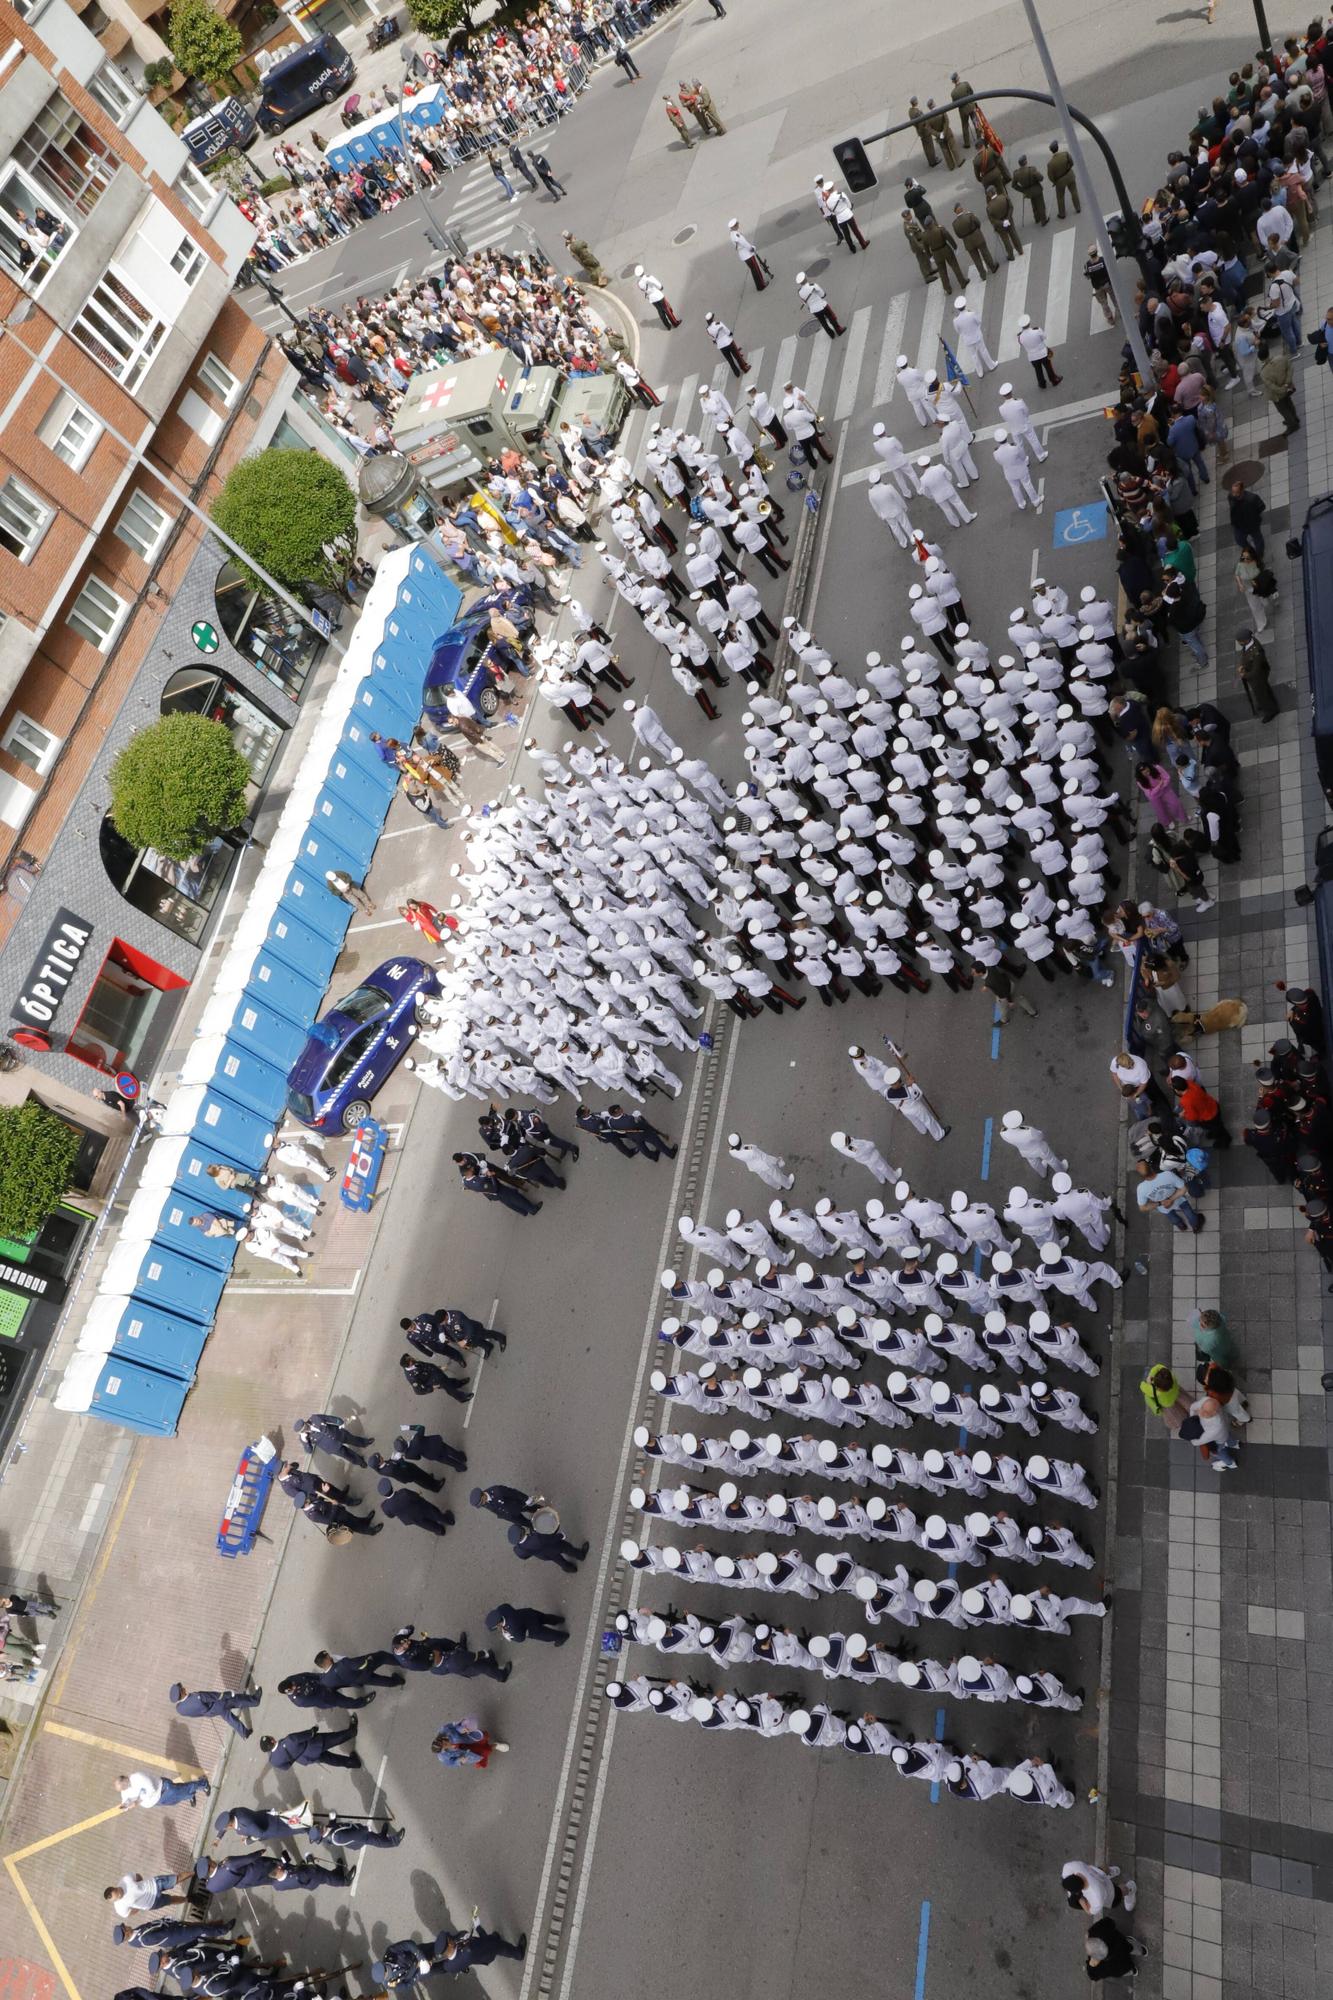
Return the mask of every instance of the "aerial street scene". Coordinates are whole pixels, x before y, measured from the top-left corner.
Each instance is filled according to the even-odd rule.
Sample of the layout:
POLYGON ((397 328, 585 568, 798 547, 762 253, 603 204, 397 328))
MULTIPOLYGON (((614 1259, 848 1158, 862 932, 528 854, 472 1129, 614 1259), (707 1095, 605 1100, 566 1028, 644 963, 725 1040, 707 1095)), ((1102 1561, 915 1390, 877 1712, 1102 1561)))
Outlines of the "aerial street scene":
POLYGON ((1328 1021, 1333 998, 1333 25, 1252 0, 943 0, 935 10, 838 0, 0 0, 0 2000, 371 2000, 457 1991, 498 2000, 1049 2000, 1109 1980, 1146 2000, 1317 2000, 1333 1981, 1333 1111, 1328 1021))

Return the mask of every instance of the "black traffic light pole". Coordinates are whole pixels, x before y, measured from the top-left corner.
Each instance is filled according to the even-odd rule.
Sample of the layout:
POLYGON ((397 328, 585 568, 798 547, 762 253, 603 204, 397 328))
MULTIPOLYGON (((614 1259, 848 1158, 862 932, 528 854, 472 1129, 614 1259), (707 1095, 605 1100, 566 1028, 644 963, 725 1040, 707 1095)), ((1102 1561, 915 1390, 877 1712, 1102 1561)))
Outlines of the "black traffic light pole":
MULTIPOLYGON (((1134 210, 1115 155, 1100 129, 1073 105, 1068 105, 1069 114, 1093 139, 1099 148, 1126 222, 1135 228, 1137 243, 1135 258, 1147 284, 1151 287, 1157 283, 1157 273, 1146 255, 1134 210)), ((1054 110, 1058 109, 1052 96, 1046 93, 1016 88, 971 93, 967 96, 951 100, 947 107, 936 107, 951 112, 979 102, 1003 98, 1037 102, 1054 110)), ((916 128, 916 121, 907 119, 871 135, 860 143, 867 146, 916 128)))

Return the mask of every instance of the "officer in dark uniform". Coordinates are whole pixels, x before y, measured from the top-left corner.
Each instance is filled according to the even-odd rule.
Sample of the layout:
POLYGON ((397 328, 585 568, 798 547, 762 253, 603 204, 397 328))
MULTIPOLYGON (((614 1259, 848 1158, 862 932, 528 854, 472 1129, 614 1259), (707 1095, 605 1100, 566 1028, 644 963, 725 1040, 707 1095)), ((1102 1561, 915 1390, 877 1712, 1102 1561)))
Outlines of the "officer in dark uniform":
POLYGON ((1322 1057, 1326 1049, 1322 1007, 1318 996, 1312 990, 1299 987, 1288 987, 1286 995, 1288 1025, 1293 1036, 1301 1046, 1322 1057))
POLYGON ((961 203, 954 204, 952 228, 955 239, 971 258, 978 275, 984 277, 995 272, 998 267, 985 239, 981 219, 961 203))
POLYGON ((978 148, 974 159, 973 172, 979 186, 988 193, 992 187, 1007 187, 1010 180, 1010 174, 1001 154, 989 146, 983 145, 978 148))
POLYGON ((1066 194, 1072 199, 1075 212, 1081 213, 1081 204, 1072 157, 1059 141, 1052 141, 1050 145, 1050 157, 1047 167, 1047 176, 1054 188, 1059 219, 1064 219, 1066 194))
POLYGON ((472 1401, 472 1395, 463 1383, 452 1378, 434 1362, 405 1354, 400 1356, 399 1367, 416 1395, 426 1395, 440 1389, 458 1403, 466 1403, 472 1401))
POLYGON ((562 1646, 570 1637, 563 1614, 549 1614, 533 1607, 516 1607, 508 1603, 501 1603, 488 1612, 484 1621, 487 1629, 515 1644, 530 1640, 562 1646))
POLYGON ((510 1157, 510 1168, 513 1174, 525 1181, 562 1191, 568 1186, 566 1180, 556 1172, 543 1149, 531 1141, 519 1139, 510 1157))
POLYGON ((625 1145, 618 1137, 607 1130, 605 1114, 581 1103, 576 1110, 576 1125, 581 1130, 612 1146, 626 1157, 633 1157, 633 1149, 625 1145))
POLYGON ((540 1503, 536 1498, 513 1486, 502 1484, 497 1484, 482 1488, 473 1489, 469 1496, 472 1507, 490 1512, 500 1520, 526 1528, 530 1525, 533 1512, 540 1503))
POLYGON ((354 1751, 341 1754, 343 1745, 355 1741, 358 1720, 354 1717, 344 1730, 325 1732, 314 1726, 301 1731, 293 1731, 278 1739, 266 1735, 261 1737, 260 1746, 273 1768, 279 1770, 322 1764, 337 1768, 359 1769, 363 1762, 354 1751))
POLYGON ((501 1683, 507 1681, 512 1672, 512 1662, 500 1663, 492 1650, 475 1651, 469 1647, 465 1632, 458 1639, 442 1638, 434 1641, 436 1656, 430 1668, 432 1674, 443 1676, 450 1675, 465 1678, 489 1678, 501 1683))
POLYGON ((459 1152, 451 1156, 459 1171, 461 1185, 467 1191, 480 1193, 489 1201, 496 1201, 518 1215, 529 1217, 540 1211, 543 1203, 531 1201, 519 1186, 501 1169, 475 1155, 459 1152))
POLYGON ((1012 176, 1012 186, 1031 207, 1033 218, 1037 226, 1045 226, 1048 221, 1044 188, 1040 171, 1031 165, 1026 155, 1019 157, 1012 176))
POLYGON ((320 1710, 352 1710, 367 1707, 375 1698, 374 1690, 358 1696, 342 1688, 328 1687, 319 1672, 308 1670, 288 1676, 278 1683, 278 1692, 299 1708, 308 1708, 320 1710))
POLYGON ((340 1458, 363 1470, 366 1462, 362 1453, 373 1441, 372 1437, 358 1435, 350 1430, 344 1420, 330 1413, 317 1413, 297 1420, 294 1430, 308 1450, 340 1458))
MULTIPOLYGON (((579 1160, 580 1150, 578 1144, 553 1133, 542 1113, 534 1108, 526 1108, 517 1113, 518 1124, 522 1136, 555 1151, 563 1158, 566 1153, 571 1154, 575 1162, 579 1160)), ((599 628, 593 627, 595 637, 599 628)), ((674 538, 670 545, 674 549, 674 538)))
POLYGON ((447 1313, 444 1308, 433 1311, 423 1311, 409 1318, 400 1319, 399 1325, 409 1344, 428 1358, 442 1356, 462 1367, 466 1367, 466 1354, 453 1338, 447 1324, 447 1313))
POLYGON ((188 1719, 212 1717, 225 1721, 242 1740, 247 1740, 253 1733, 251 1726, 237 1710, 246 1710, 258 1704, 262 1697, 262 1689, 234 1691, 187 1690, 179 1681, 169 1689, 168 1695, 178 1714, 188 1719))
POLYGON ((438 1492, 444 1489, 445 1481, 441 1478, 426 1472, 403 1457, 395 1453, 388 1456, 376 1452, 371 1454, 370 1465, 384 1478, 404 1484, 412 1485, 429 1492, 438 1492))
MULTIPOLYGON (((962 142, 964 148, 970 148, 972 134, 976 127, 977 106, 969 105, 958 109, 962 142)), ((959 100, 974 94, 972 84, 961 79, 958 72, 952 72, 951 77, 951 101, 957 105, 959 100)))
POLYGON ((1302 1210, 1308 1225, 1305 1234, 1305 1241, 1314 1247, 1327 1272, 1333 1272, 1333 1214, 1327 1201, 1318 1197, 1307 1200, 1302 1210))
POLYGON ((935 100, 931 97, 927 102, 926 126, 938 144, 948 167, 955 170, 961 163, 961 156, 956 145, 948 119, 947 111, 936 108, 935 100))
POLYGON ((220 1895, 229 1891, 266 1886, 279 1862, 277 1856, 256 1852, 222 1856, 211 1861, 205 1856, 195 1862, 195 1878, 212 1895, 220 1895))
POLYGON ((904 202, 923 228, 934 219, 934 212, 923 185, 909 175, 904 183, 904 202))
POLYGON ((424 1975, 429 1965, 429 1954, 411 1940, 395 1941, 385 1947, 380 1958, 371 1964, 370 1975, 376 1986, 388 1989, 413 1984, 424 1975))
POLYGON ((414 1461, 423 1459, 448 1465, 457 1471, 467 1470, 467 1457, 464 1451, 451 1445, 439 1434, 426 1432, 422 1425, 400 1425, 402 1435, 392 1454, 414 1461))
POLYGON ((307 1500, 301 1510, 311 1521, 322 1528, 345 1528, 353 1534, 374 1535, 381 1531, 382 1524, 375 1522, 371 1514, 359 1515, 343 1504, 317 1495, 307 1500))
POLYGON ((454 1513, 440 1508, 420 1494, 396 1488, 389 1479, 380 1479, 378 1486, 381 1511, 386 1519, 400 1521, 407 1525, 414 1525, 442 1539, 455 1521, 454 1513))
POLYGON ((677 1146, 673 1144, 637 1111, 629 1111, 618 1104, 611 1104, 607 1112, 607 1130, 624 1139, 637 1154, 645 1155, 655 1162, 664 1152, 669 1159, 676 1157, 677 1146))
POLYGON ((278 1860, 268 1879, 268 1886, 275 1891, 315 1890, 324 1885, 342 1886, 351 1880, 351 1871, 342 1860, 327 1868, 307 1858, 300 1861, 290 1861, 285 1858, 278 1860))
POLYGON ((1023 247, 1014 223, 1011 199, 1003 187, 996 186, 988 193, 986 202, 987 218, 1005 250, 1006 260, 1012 262, 1015 253, 1023 255, 1023 247))
POLYGON ((406 1828, 390 1829, 387 1824, 382 1830, 360 1821, 334 1818, 311 1828, 306 1837, 311 1844, 329 1846, 345 1852, 371 1848, 390 1848, 399 1846, 406 1836, 406 1828))
POLYGON ((502 1351, 507 1348, 507 1336, 503 1331, 488 1328, 480 1321, 458 1308, 444 1308, 439 1315, 450 1338, 467 1352, 479 1350, 488 1358, 494 1347, 499 1347, 502 1351))
POLYGON ((933 127, 917 97, 912 96, 906 114, 916 131, 924 153, 927 167, 932 168, 938 164, 933 127))
POLYGON ((393 1670, 393 1656, 382 1648, 357 1655, 336 1657, 325 1649, 315 1654, 313 1664, 319 1670, 325 1686, 331 1688, 362 1687, 391 1688, 403 1685, 403 1675, 393 1670))
POLYGON ((115 1944, 153 1951, 188 1947, 208 1939, 230 1943, 222 1934, 231 1930, 234 1919, 193 1920, 150 1916, 148 1920, 135 1927, 124 1924, 113 1925, 112 1938, 115 1944))
POLYGON ((216 1816, 214 1823, 215 1836, 220 1840, 230 1832, 250 1841, 291 1838, 294 1831, 288 1819, 281 1812, 258 1808, 236 1808, 226 1810, 216 1816))
POLYGON ((527 1933, 522 1934, 516 1944, 506 1940, 500 1934, 477 1927, 469 1932, 442 1932, 436 1940, 431 1967, 431 1974, 447 1973, 458 1974, 474 1968, 490 1965, 498 1958, 523 1959, 526 1953, 527 1933))
POLYGON ((295 1459, 283 1464, 278 1476, 278 1484, 298 1507, 313 1498, 323 1498, 345 1503, 350 1499, 350 1489, 339 1487, 322 1479, 314 1470, 304 1470, 295 1459))
POLYGON ((554 1563, 567 1573, 574 1573, 587 1554, 590 1545, 586 1540, 580 1549, 559 1532, 543 1533, 513 1525, 508 1532, 508 1541, 515 1555, 521 1560, 537 1559, 554 1563))

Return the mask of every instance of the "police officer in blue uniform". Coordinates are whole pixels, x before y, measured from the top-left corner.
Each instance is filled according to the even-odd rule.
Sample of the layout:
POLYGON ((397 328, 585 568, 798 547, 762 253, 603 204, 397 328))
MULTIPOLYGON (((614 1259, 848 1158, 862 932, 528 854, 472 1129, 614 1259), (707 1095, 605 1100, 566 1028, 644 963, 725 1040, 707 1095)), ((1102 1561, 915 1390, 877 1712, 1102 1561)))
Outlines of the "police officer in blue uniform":
POLYGON ((413 1525, 442 1538, 455 1521, 455 1515, 450 1511, 441 1509, 421 1494, 395 1487, 392 1481, 382 1478, 378 1485, 381 1511, 386 1519, 400 1521, 407 1525, 413 1525))
POLYGON ((262 1697, 262 1689, 232 1691, 190 1690, 177 1681, 167 1692, 178 1714, 187 1719, 214 1718, 224 1721, 243 1741, 248 1739, 254 1732, 243 1714, 236 1713, 256 1706, 262 1697))
POLYGON ((487 1629, 515 1644, 530 1640, 562 1646, 570 1637, 563 1614, 550 1614, 531 1607, 516 1607, 508 1603, 501 1603, 488 1612, 484 1621, 487 1629))
POLYGON ((278 1692, 298 1707, 322 1710, 354 1710, 366 1707, 376 1698, 374 1690, 358 1695, 341 1688, 328 1686, 320 1672, 309 1670, 288 1676, 278 1683, 278 1692))
POLYGON ((373 1441, 373 1437, 353 1433, 344 1420, 331 1413, 317 1413, 297 1420, 293 1428, 308 1450, 339 1458, 360 1469, 365 1469, 364 1451, 373 1441))

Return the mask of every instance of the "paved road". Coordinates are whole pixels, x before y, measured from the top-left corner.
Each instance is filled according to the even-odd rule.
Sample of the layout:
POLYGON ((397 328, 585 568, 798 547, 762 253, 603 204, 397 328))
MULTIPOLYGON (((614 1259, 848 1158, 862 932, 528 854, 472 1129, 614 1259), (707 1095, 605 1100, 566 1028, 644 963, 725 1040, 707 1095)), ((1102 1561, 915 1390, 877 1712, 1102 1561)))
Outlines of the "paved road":
MULTIPOLYGON (((382 1643, 399 1621, 475 1635, 488 1605, 515 1593, 567 1610, 575 1641, 560 1652, 526 1650, 507 1689, 420 1681, 369 1709, 362 1728, 366 1773, 312 1788, 321 1801, 365 1810, 381 1788, 411 1836, 397 1856, 368 1855, 353 1897, 255 1912, 259 1933, 324 1964, 360 1959, 392 1937, 469 1913, 535 1937, 527 1968, 489 1974, 486 1991, 602 1997, 630 1985, 669 1995, 797 1994, 818 1979, 849 1993, 929 1993, 996 1980, 1033 1995, 1077 1974, 1077 1929, 1050 1893, 1060 1857, 1091 1848, 1092 1816, 961 1806, 849 1757, 629 1719, 588 1725, 601 1628, 613 1601, 629 1452, 673 1217, 685 1205, 715 1221, 734 1198, 752 1208, 765 1192, 718 1157, 731 1128, 789 1155, 801 1200, 863 1201, 875 1190, 826 1146, 835 1126, 870 1132, 930 1192, 1010 1183, 986 1136, 1011 1101, 1034 1112, 1094 1185, 1113 1178, 1116 1124, 1102 1066, 1116 1033, 1116 1000, 1085 987, 1035 994, 1043 1018, 997 1034, 980 995, 887 1000, 721 1028, 716 1050, 660 1119, 684 1141, 675 1168, 584 1156, 562 1195, 529 1224, 457 1201, 448 1154, 472 1132, 467 1115, 433 1094, 417 1106, 332 1400, 384 1432, 405 1415, 394 1366, 399 1314, 449 1298, 510 1331, 510 1352, 485 1366, 463 1438, 474 1475, 525 1480, 551 1495, 595 1551, 576 1580, 514 1567, 494 1522, 466 1511, 444 1545, 403 1529, 342 1554, 300 1537, 279 1572, 256 1663, 268 1687, 322 1644, 350 1648, 382 1643), (897 1034, 955 1129, 941 1148, 891 1129, 848 1068, 846 1042, 897 1034), (441 1771, 426 1752, 439 1721, 474 1707, 502 1728, 514 1751, 487 1774, 441 1771)), ((908 569, 867 509, 858 479, 895 353, 933 356, 943 302, 912 285, 887 186, 867 209, 873 253, 832 262, 825 280, 850 332, 835 348, 795 320, 791 274, 828 250, 805 199, 832 132, 867 124, 890 71, 937 89, 965 43, 972 81, 1032 77, 1012 10, 937 10, 930 43, 904 51, 882 9, 847 0, 838 38, 808 10, 775 0, 773 42, 759 50, 739 4, 720 25, 702 4, 655 41, 638 90, 605 79, 551 156, 574 190, 561 210, 617 267, 646 252, 689 319, 671 340, 647 328, 643 366, 682 411, 714 367, 698 325, 706 302, 733 314, 760 381, 804 380, 840 441, 809 595, 815 626, 846 666, 896 642, 908 569), (732 129, 690 155, 666 147, 654 99, 680 74, 706 73, 732 129), (778 284, 760 299, 747 292, 721 227, 738 207, 775 264, 778 284)), ((1018 517, 983 449, 982 520, 948 541, 975 620, 999 651, 1004 614, 1039 568, 1066 585, 1110 582, 1109 548, 1053 551, 1050 510, 1092 498, 1104 434, 1088 408, 1111 374, 1115 343, 1091 331, 1076 229, 1051 225, 1023 261, 988 282, 984 316, 996 339, 1028 308, 1064 337, 1044 515, 1018 517)), ((1051 33, 1087 108, 1135 100, 1113 123, 1127 152, 1158 160, 1197 97, 1194 50, 1164 42, 1140 0, 1085 23, 1073 9, 1053 10, 1051 33), (1114 72, 1108 58, 1139 35, 1150 53, 1114 72)), ((1006 1759, 1049 1745, 1080 1794, 1096 1776, 1095 1713, 1047 1724, 1007 1708, 945 1717, 943 1733, 1006 1759)), ((625 662, 676 733, 732 772, 739 758, 738 696, 711 732, 630 632, 625 662)), ((412 226, 391 216, 338 249, 337 283, 364 290, 413 258, 412 226)), ((375 890, 439 890, 441 845, 416 829, 382 848, 375 890)), ((1097 1687, 1096 1631, 1044 1653, 1073 1686, 1097 1687)), ((232 1759, 224 1799, 289 1795, 244 1751, 232 1759)), ((919 1735, 936 1733, 934 1703, 874 1702, 919 1735)), ((356 925, 350 944, 369 964, 380 934, 356 925)), ((1030 1655, 997 1641, 996 1654, 1020 1666, 1030 1655)), ((1209 41, 1211 68, 1240 51, 1209 41)), ((976 398, 984 422, 995 392, 983 383, 976 398)), ((833 1623, 822 1604, 808 1608, 814 1629, 833 1623)))

